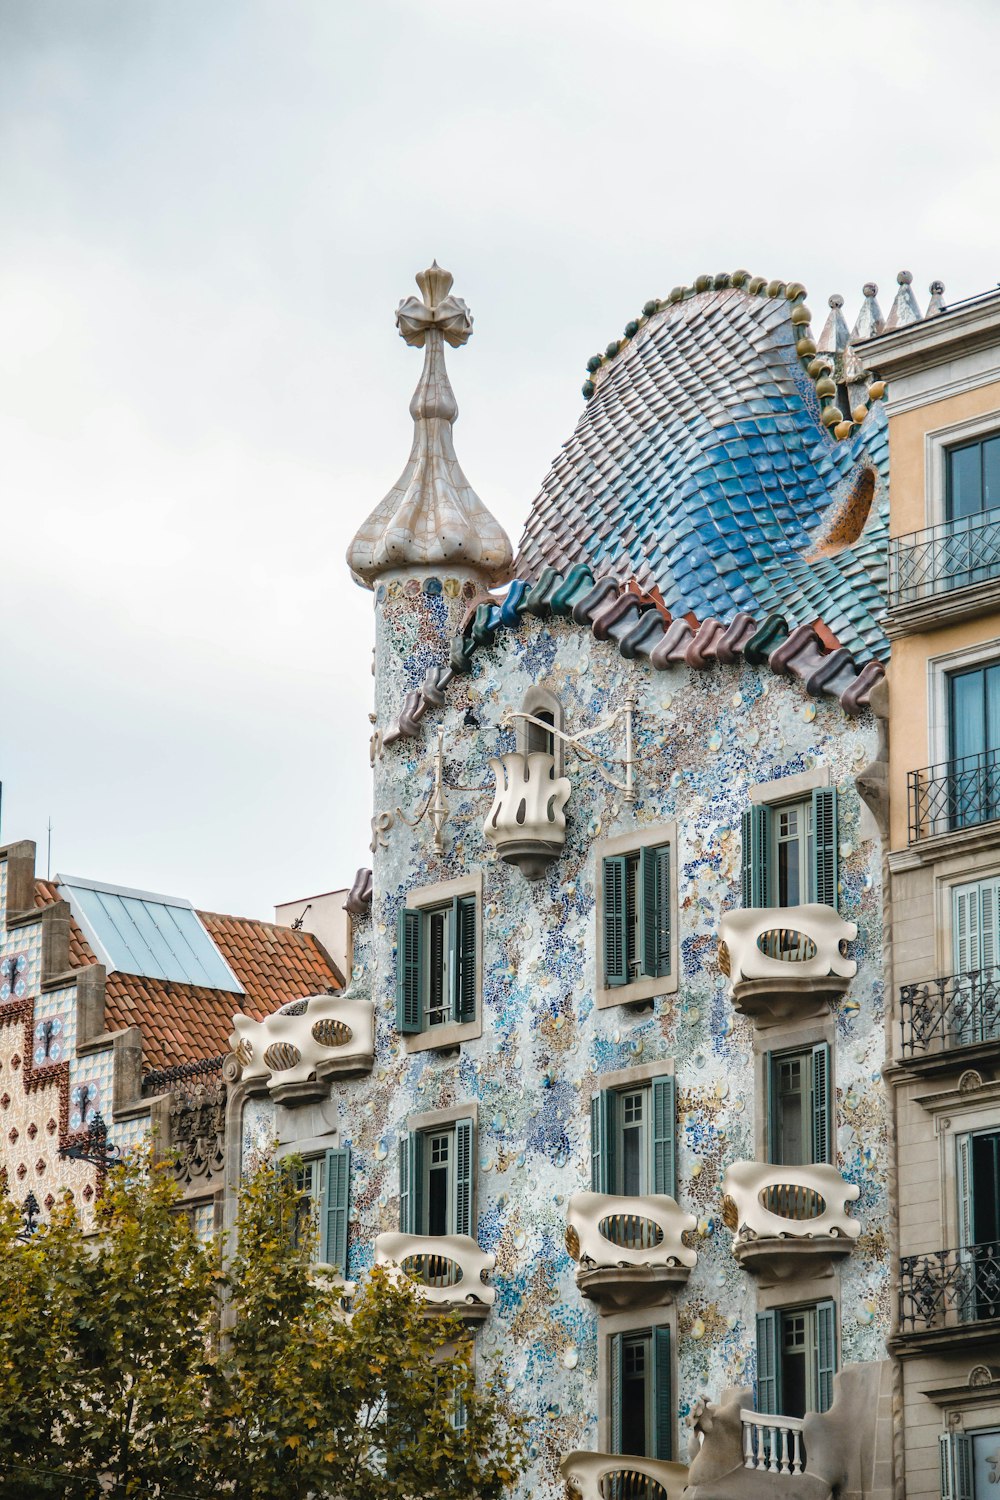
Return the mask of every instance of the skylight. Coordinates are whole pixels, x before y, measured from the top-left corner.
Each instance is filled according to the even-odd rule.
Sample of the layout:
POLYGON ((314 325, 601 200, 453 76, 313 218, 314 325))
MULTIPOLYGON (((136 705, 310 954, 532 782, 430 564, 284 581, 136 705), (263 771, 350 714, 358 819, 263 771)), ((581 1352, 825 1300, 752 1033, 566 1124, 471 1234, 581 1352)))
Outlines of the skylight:
POLYGON ((61 896, 69 902, 73 915, 99 960, 111 971, 239 993, 243 993, 242 987, 189 901, 61 875, 57 876, 61 896))

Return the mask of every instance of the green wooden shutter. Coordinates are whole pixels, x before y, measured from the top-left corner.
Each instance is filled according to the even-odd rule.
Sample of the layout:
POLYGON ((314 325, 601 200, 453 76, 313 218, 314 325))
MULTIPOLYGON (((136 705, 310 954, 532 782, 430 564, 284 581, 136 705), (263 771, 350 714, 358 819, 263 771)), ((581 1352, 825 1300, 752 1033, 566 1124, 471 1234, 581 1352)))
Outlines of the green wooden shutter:
POLYGON ((397 935, 396 977, 397 985, 396 1020, 398 1031, 402 1033, 416 1033, 422 1030, 423 1015, 422 994, 423 926, 422 913, 404 908, 399 911, 397 935))
POLYGON ((780 1373, 778 1361, 778 1315, 774 1310, 756 1314, 757 1342, 757 1371, 755 1408, 758 1412, 773 1415, 780 1415, 780 1373))
POLYGON ((834 1158, 832 1137, 833 1115, 833 1106, 830 1071, 830 1045, 824 1042, 815 1045, 812 1050, 812 1159, 814 1163, 830 1163, 834 1158))
POLYGON ((959 1248, 966 1249, 974 1244, 973 1231, 972 1137, 967 1133, 956 1138, 959 1248))
POLYGON ((674 1076, 668 1075, 651 1080, 653 1114, 653 1175, 652 1190, 654 1194, 664 1194, 676 1199, 676 1085, 674 1076))
POLYGON ((838 905, 838 843, 836 789, 829 787, 812 790, 813 837, 813 898, 816 902, 828 905, 836 909, 838 905))
POLYGON ((781 1148, 780 1122, 778 1116, 778 1092, 776 1074, 776 1054, 772 1052, 765 1052, 763 1062, 764 1086, 765 1097, 764 1102, 767 1137, 765 1144, 765 1152, 767 1163, 778 1164, 782 1155, 781 1148))
POLYGON ((617 1096, 613 1090, 602 1090, 593 1096, 591 1103, 591 1187, 594 1192, 610 1194, 615 1191, 615 1146, 617 1115, 617 1096))
POLYGON ((346 1279, 347 1261, 350 1174, 350 1147, 328 1149, 325 1159, 325 1180, 324 1209, 321 1242, 321 1258, 325 1263, 335 1266, 346 1279))
POLYGON ((641 973, 649 977, 661 977, 669 974, 671 959, 670 848, 665 846, 641 849, 639 857, 639 880, 640 896, 639 919, 640 927, 639 940, 641 973))
POLYGON ((626 917, 626 896, 627 862, 625 856, 605 857, 603 861, 604 919, 604 953, 605 983, 607 987, 624 985, 627 981, 625 921, 626 917))
POLYGON ((454 1020, 467 1023, 475 1019, 476 1009, 477 973, 476 933, 477 903, 474 894, 454 899, 452 917, 452 1004, 454 1020))
POLYGON ((836 1307, 832 1299, 818 1303, 815 1308, 816 1338, 815 1348, 817 1409, 821 1413, 829 1410, 833 1400, 833 1379, 837 1366, 836 1331, 836 1307))
POLYGON ((473 1234, 472 1212, 473 1190, 473 1123, 471 1119, 461 1119, 455 1125, 454 1234, 469 1236, 473 1234))
POLYGON ((410 1234, 423 1233, 423 1138, 420 1132, 412 1131, 400 1138, 400 1232, 410 1234))
POLYGON ((742 900, 744 908, 766 908, 772 906, 771 893, 771 820, 770 809, 765 806, 754 805, 742 813, 742 900))
POLYGON ((971 1435, 957 1431, 939 1435, 941 1494, 942 1500, 974 1500, 973 1457, 971 1435))
POLYGON ((609 1341, 610 1381, 611 1453, 616 1454, 621 1453, 622 1437, 622 1392, 623 1380, 622 1376, 623 1338, 621 1334, 614 1334, 609 1341))
POLYGON ((652 1330, 653 1378, 652 1402, 654 1429, 654 1458, 666 1461, 672 1459, 673 1433, 673 1411, 670 1332, 669 1327, 657 1327, 652 1330))

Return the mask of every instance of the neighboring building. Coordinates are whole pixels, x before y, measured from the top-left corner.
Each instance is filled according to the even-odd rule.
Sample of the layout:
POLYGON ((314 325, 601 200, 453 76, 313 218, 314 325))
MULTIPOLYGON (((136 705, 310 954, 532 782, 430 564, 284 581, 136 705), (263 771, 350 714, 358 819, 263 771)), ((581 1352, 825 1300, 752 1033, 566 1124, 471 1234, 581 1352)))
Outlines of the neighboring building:
POLYGON ((275 920, 277 924, 310 933, 317 937, 335 966, 340 985, 345 984, 352 965, 352 944, 351 919, 345 905, 350 891, 345 888, 283 903, 275 907, 275 920))
POLYGON ((105 1145, 127 1150, 154 1130, 158 1151, 175 1151, 185 1204, 205 1236, 221 1226, 224 1172, 226 1085, 222 1075, 235 1007, 262 1018, 292 997, 338 985, 336 970, 315 937, 271 924, 196 911, 185 901, 64 876, 48 881, 35 876, 35 844, 25 841, 0 848, 0 1170, 11 1198, 22 1204, 31 1193, 43 1220, 64 1188, 72 1192, 86 1220, 100 1187, 105 1145), (89 1159, 67 1159, 60 1151, 76 1146, 89 1159))
MULTIPOLYGON (((484 1357, 499 1350, 532 1417, 531 1466, 520 1493, 555 1500, 568 1479, 586 1500, 755 1495, 888 1497, 892 1488, 889 1366, 891 1199, 884 1065, 882 850, 869 799, 884 740, 869 701, 885 677, 886 423, 854 344, 883 327, 872 287, 852 334, 834 297, 817 352, 801 287, 747 276, 706 277, 647 307, 588 369, 587 405, 532 508, 519 558, 457 464, 444 344, 464 344, 472 318, 436 265, 396 313, 402 337, 425 351, 407 469, 352 542, 349 566, 375 600, 372 872, 361 871, 346 904, 354 922, 352 979, 342 995, 311 997, 259 1023, 238 1017, 232 1042, 243 1073, 229 1104, 242 1161, 232 1161, 229 1192, 270 1148, 301 1153, 322 1236, 318 1254, 354 1279, 378 1259, 399 1262, 432 1301, 464 1311, 484 1357)), ((904 278, 888 321, 901 326, 920 317, 904 278)))
POLYGON ((859 353, 887 382, 892 488, 888 631, 893 643, 887 698, 888 748, 873 780, 888 818, 887 987, 897 1156, 895 1196, 899 1206, 898 1295, 890 1346, 899 1361, 901 1391, 897 1481, 908 1499, 985 1500, 1000 1479, 1000 991, 997 951, 1000 910, 1000 451, 1000 291, 945 308, 920 323, 883 332, 859 353))

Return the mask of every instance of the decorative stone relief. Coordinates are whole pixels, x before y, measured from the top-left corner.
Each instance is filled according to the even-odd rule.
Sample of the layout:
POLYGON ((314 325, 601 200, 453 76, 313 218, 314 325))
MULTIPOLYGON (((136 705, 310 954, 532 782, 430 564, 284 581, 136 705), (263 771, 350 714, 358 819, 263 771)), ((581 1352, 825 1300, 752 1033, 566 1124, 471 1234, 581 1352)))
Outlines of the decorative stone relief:
POLYGON ((170 1102, 170 1145, 176 1156, 175 1171, 178 1179, 185 1187, 211 1178, 225 1168, 225 1121, 226 1089, 222 1082, 214 1080, 195 1084, 182 1093, 173 1093, 170 1102))

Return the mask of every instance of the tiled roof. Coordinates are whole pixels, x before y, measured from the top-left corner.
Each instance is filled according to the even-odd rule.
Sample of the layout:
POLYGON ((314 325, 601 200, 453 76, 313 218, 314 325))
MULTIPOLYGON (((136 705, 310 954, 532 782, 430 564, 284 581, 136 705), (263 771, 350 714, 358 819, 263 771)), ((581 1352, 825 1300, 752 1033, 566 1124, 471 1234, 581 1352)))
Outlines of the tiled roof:
POLYGON ((822 621, 845 648, 866 656, 886 650, 882 628, 887 542, 887 437, 883 403, 865 409, 863 371, 847 392, 863 420, 832 425, 837 414, 826 386, 802 366, 814 346, 791 291, 777 282, 777 294, 731 285, 683 294, 655 310, 594 377, 596 387, 533 505, 515 565, 515 577, 534 579, 549 565, 565 576, 577 563, 660 592, 673 614, 727 620, 742 612, 782 615, 792 627, 822 621))
MULTIPOLYGON (((110 1032, 135 1024, 142 1028, 144 1065, 159 1069, 226 1053, 236 1009, 259 1021, 287 1002, 340 985, 338 975, 319 941, 311 934, 255 920, 202 912, 198 914, 244 988, 245 995, 117 972, 108 975, 105 996, 105 1025, 110 1032)), ((97 961, 75 921, 71 921, 70 949, 72 965, 80 967, 97 961)), ((62 898, 55 882, 36 880, 36 905, 40 908, 62 898)))

